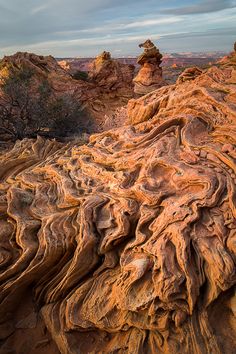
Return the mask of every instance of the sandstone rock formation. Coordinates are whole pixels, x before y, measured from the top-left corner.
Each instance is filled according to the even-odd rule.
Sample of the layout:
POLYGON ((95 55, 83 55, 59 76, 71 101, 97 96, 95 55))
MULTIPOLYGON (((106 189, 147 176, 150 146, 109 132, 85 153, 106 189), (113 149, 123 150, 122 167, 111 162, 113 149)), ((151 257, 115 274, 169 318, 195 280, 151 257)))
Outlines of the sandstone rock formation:
POLYGON ((25 53, 19 52, 11 56, 4 57, 0 62, 0 77, 9 74, 9 70, 17 70, 21 68, 26 68, 35 72, 35 80, 38 81, 47 79, 49 83, 56 95, 70 94, 74 96, 89 113, 89 115, 93 118, 96 131, 102 130, 105 114, 111 114, 118 108, 125 105, 133 95, 133 89, 132 78, 134 67, 131 65, 120 64, 112 60, 108 64, 104 62, 99 69, 97 79, 92 82, 86 82, 82 80, 75 80, 67 71, 62 68, 52 56, 43 57, 30 53, 25 53))
POLYGON ((5 56, 0 62, 0 77, 8 76, 11 71, 15 71, 23 69, 29 70, 34 73, 35 80, 41 80, 47 79, 58 94, 68 92, 74 93, 75 89, 75 85, 73 85, 73 81, 68 73, 59 66, 56 60, 51 56, 39 56, 35 54, 31 53, 23 52, 17 52, 16 54, 9 56, 5 56))
POLYGON ((181 353, 232 354, 236 346, 236 169, 236 67, 227 65, 210 69, 193 80, 159 90, 133 102, 133 115, 130 107, 130 116, 135 123, 135 115, 145 122, 92 136, 89 144, 81 147, 71 144, 63 146, 55 142, 42 140, 17 142, 13 149, 0 155, 0 332, 1 336, 0 353, 68 354, 105 353, 149 354, 164 353, 174 354, 181 353))
POLYGON ((141 67, 137 75, 133 80, 135 85, 134 88, 134 92, 139 95, 144 95, 159 88, 164 85, 164 81, 162 78, 162 69, 160 65, 162 61, 162 55, 153 43, 149 40, 148 40, 138 46, 140 47, 144 47, 144 52, 138 57, 137 62, 141 67))
POLYGON ((90 64, 89 69, 89 76, 90 80, 100 87, 108 91, 117 91, 117 95, 121 96, 123 95, 126 97, 133 97, 133 85, 132 83, 134 71, 134 66, 127 64, 123 64, 111 58, 111 53, 104 51, 90 64))
POLYGON ((176 83, 181 83, 186 81, 193 80, 198 76, 202 74, 202 70, 196 67, 191 67, 186 69, 179 75, 179 76, 176 83))
POLYGON ((70 64, 67 60, 63 59, 65 60, 59 60, 58 63, 62 69, 63 69, 71 74, 70 72, 71 68, 70 69, 70 64))
POLYGON ((47 79, 50 85, 53 89, 56 95, 67 93, 74 94, 83 103, 86 98, 90 99, 89 92, 93 86, 83 82, 84 81, 73 80, 71 76, 62 68, 52 56, 39 56, 32 53, 22 52, 17 52, 16 54, 9 56, 5 56, 0 62, 0 77, 9 75, 9 72, 13 70, 16 71, 21 69, 25 69, 30 70, 34 73, 34 80, 41 81, 47 79))
POLYGON ((35 53, 22 52, 18 52, 11 56, 5 56, 1 61, 1 72, 4 68, 6 71, 12 69, 18 70, 22 68, 26 68, 32 70, 41 76, 41 75, 46 76, 46 73, 55 72, 62 75, 66 75, 64 70, 60 67, 55 59, 51 56, 46 56, 46 57, 34 54, 35 53))
POLYGON ((214 124, 221 124, 225 117, 235 117, 235 105, 236 101, 235 97, 236 70, 236 56, 235 52, 218 62, 218 66, 213 66, 208 70, 201 73, 201 70, 196 68, 189 68, 184 71, 175 85, 165 86, 156 91, 136 100, 130 100, 128 104, 128 124, 137 124, 153 117, 158 122, 185 114, 190 116, 195 115, 198 110, 200 115, 205 119, 210 115, 210 120, 214 120, 214 124))
POLYGON ((105 116, 104 125, 103 124, 104 130, 108 130, 124 126, 126 124, 127 116, 127 105, 126 105, 115 110, 112 114, 108 115, 105 116))

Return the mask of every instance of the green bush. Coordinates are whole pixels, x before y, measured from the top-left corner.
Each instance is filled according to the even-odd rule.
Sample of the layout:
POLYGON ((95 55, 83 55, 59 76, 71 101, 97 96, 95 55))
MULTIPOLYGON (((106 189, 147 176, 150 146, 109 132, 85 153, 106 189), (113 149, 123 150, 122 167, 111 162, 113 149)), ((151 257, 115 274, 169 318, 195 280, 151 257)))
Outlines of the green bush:
POLYGON ((0 132, 1 136, 10 137, 14 140, 18 139, 22 139, 26 137, 34 137, 38 135, 42 135, 50 137, 65 137, 71 135, 81 134, 83 132, 90 132, 92 128, 91 120, 87 113, 82 108, 77 99, 70 94, 61 95, 60 97, 55 95, 47 79, 41 80, 41 82, 35 81, 34 72, 26 69, 22 69, 17 71, 12 71, 8 78, 2 78, 2 93, 0 97, 0 132))
POLYGON ((88 73, 84 71, 79 71, 79 70, 75 72, 72 76, 74 79, 79 80, 88 81, 88 73))

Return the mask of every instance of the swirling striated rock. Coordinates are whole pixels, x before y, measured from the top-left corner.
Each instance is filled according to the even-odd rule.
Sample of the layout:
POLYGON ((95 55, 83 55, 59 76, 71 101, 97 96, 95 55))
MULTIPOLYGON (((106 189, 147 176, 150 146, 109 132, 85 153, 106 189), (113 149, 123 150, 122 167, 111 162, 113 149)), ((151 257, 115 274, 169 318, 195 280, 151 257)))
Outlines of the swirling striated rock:
POLYGON ((162 55, 153 43, 149 39, 142 43, 138 46, 144 48, 144 52, 138 57, 137 62, 141 67, 137 75, 133 80, 135 85, 134 88, 134 92, 139 95, 144 95, 155 90, 159 88, 165 84, 162 78, 162 69, 160 65, 162 61, 162 55))
POLYGON ((151 118, 155 118, 158 123, 170 118, 181 117, 183 115, 194 116, 197 114, 204 119, 215 122, 213 124, 220 124, 224 123, 225 119, 232 122, 235 117, 236 91, 235 89, 236 77, 236 67, 234 63, 236 59, 236 54, 233 53, 219 62, 217 66, 213 66, 208 70, 201 73, 200 70, 193 68, 187 69, 184 71, 175 85, 165 86, 145 96, 135 100, 130 100, 128 104, 128 115, 127 124, 137 124, 151 118))
POLYGON ((236 83, 231 80, 235 72, 235 67, 213 68, 192 80, 170 88, 163 96, 163 88, 145 97, 146 105, 159 104, 161 94, 166 102, 164 109, 141 124, 120 128, 92 136, 89 144, 79 147, 72 144, 65 146, 41 139, 18 142, 12 150, 0 155, 0 314, 1 352, 48 353, 76 354, 81 353, 143 353, 147 354, 164 353, 219 353, 232 354, 236 345, 235 293, 236 275, 236 106, 235 98, 236 83), (187 90, 193 86, 194 93, 190 102, 187 90), (184 86, 187 99, 183 99, 184 86), (173 100, 168 108, 168 100, 173 100))

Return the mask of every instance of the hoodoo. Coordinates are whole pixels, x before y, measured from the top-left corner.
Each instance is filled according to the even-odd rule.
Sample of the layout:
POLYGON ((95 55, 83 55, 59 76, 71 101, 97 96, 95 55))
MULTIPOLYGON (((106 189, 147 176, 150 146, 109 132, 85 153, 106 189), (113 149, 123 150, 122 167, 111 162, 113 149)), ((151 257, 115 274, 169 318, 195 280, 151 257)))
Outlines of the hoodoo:
POLYGON ((160 53, 158 48, 154 45, 152 41, 149 39, 139 45, 140 48, 144 47, 144 52, 138 57, 137 62, 141 67, 137 75, 134 79, 134 90, 136 94, 140 95, 144 95, 159 88, 165 84, 162 75, 162 69, 160 65, 162 61, 162 54, 160 53))

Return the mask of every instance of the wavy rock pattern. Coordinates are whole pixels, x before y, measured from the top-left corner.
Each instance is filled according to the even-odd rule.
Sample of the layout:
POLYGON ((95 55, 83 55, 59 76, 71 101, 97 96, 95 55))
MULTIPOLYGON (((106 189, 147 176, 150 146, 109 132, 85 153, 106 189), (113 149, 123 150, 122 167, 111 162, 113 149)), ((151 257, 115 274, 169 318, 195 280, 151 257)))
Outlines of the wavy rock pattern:
POLYGON ((136 124, 155 117, 158 124, 168 119, 185 116, 199 116, 213 124, 230 124, 236 121, 236 112, 235 108, 236 102, 236 53, 220 63, 219 67, 214 66, 201 74, 200 70, 195 68, 186 69, 178 79, 177 84, 163 87, 140 98, 135 100, 130 100, 128 104, 128 124, 136 124))
MULTIPOLYGON (((234 68, 214 69, 196 78, 193 82, 208 75, 216 85, 196 91, 190 104, 187 91, 184 103, 179 97, 187 83, 165 89, 163 113, 139 125, 122 128, 92 136, 89 145, 80 147, 70 145, 64 146, 40 139, 35 142, 28 140, 17 143, 11 151, 1 155, 0 190, 0 308, 2 351, 11 344, 18 354, 17 341, 10 342, 19 330, 36 328, 44 322, 49 333, 47 339, 38 340, 29 353, 58 353, 56 348, 46 344, 52 342, 63 354, 92 353, 232 353, 235 346, 236 310, 234 289, 236 281, 235 263, 236 259, 236 104, 235 100, 236 84, 230 80, 235 73, 234 68), (24 321, 20 320, 16 308, 20 308, 27 298, 31 294, 34 310, 24 321), (216 100, 212 92, 223 85, 228 92, 219 92, 216 100), (172 100, 172 109, 168 104, 172 100)), ((151 105, 159 107, 162 89, 135 101, 133 116, 139 116, 139 110, 151 105)))

